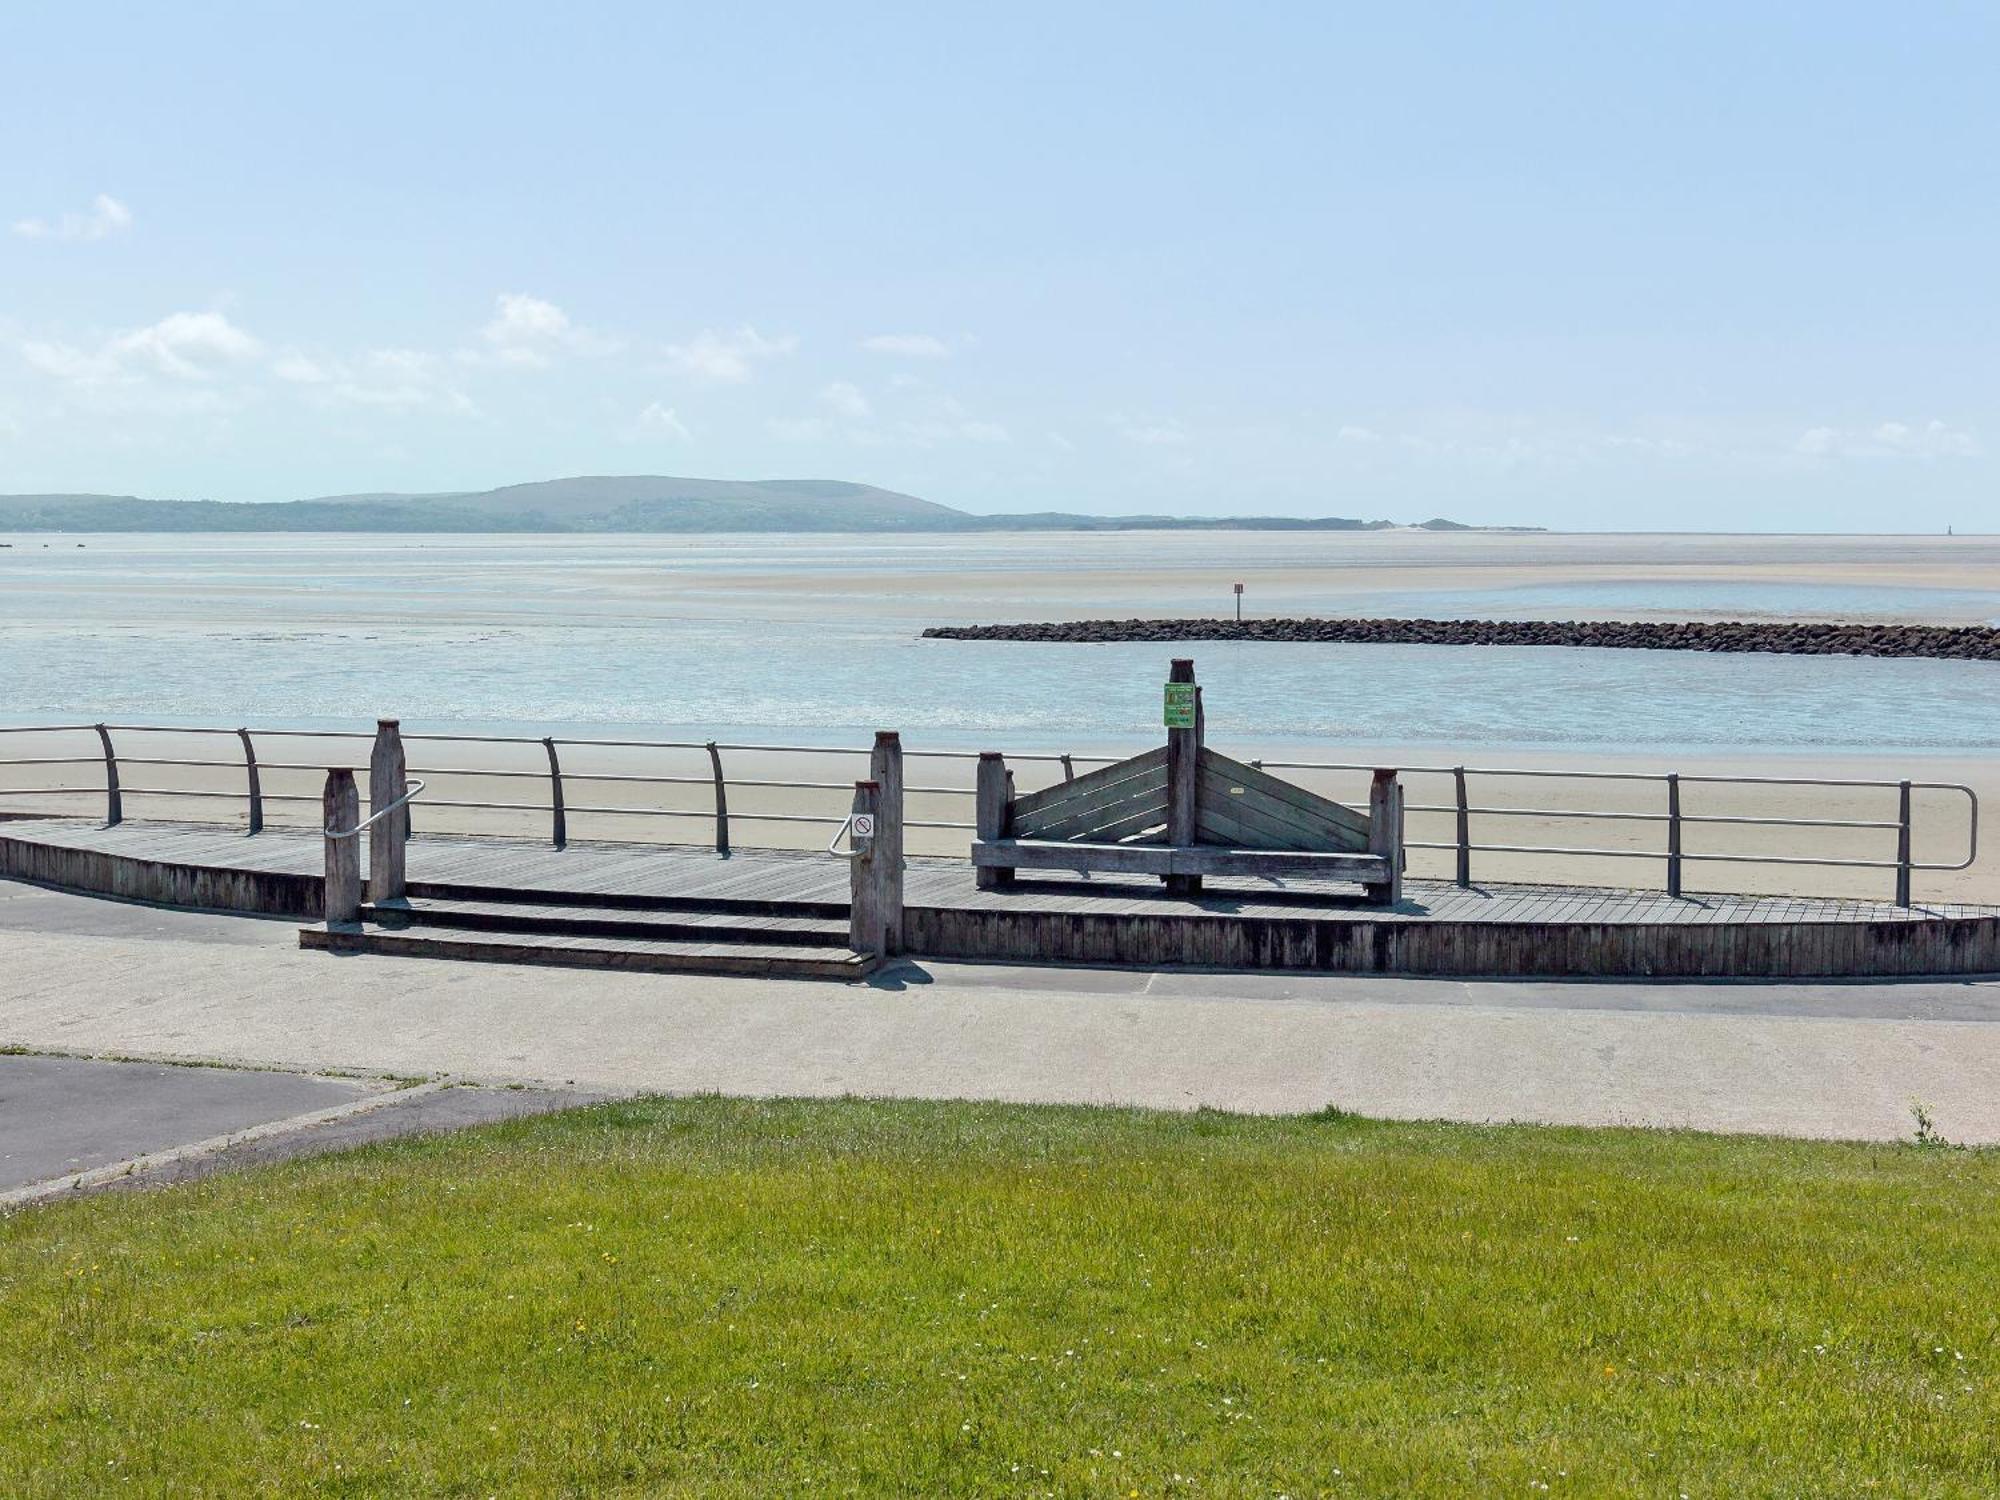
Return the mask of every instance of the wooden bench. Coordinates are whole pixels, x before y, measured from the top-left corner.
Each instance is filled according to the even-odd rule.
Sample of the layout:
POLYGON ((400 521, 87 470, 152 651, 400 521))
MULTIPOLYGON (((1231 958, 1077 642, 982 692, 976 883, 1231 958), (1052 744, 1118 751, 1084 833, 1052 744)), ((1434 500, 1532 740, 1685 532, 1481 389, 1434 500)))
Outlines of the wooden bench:
MULTIPOLYGON (((1169 727, 1167 745, 1031 793, 1015 796, 1003 756, 993 752, 980 756, 973 860, 980 889, 1008 886, 1020 868, 1158 876, 1174 894, 1198 893, 1204 876, 1292 877, 1356 882, 1375 903, 1391 904, 1400 899, 1403 858, 1403 797, 1395 770, 1375 771, 1366 815, 1206 748, 1198 691, 1192 726, 1169 727)), ((1192 662, 1175 661, 1173 681, 1192 683, 1192 662)))

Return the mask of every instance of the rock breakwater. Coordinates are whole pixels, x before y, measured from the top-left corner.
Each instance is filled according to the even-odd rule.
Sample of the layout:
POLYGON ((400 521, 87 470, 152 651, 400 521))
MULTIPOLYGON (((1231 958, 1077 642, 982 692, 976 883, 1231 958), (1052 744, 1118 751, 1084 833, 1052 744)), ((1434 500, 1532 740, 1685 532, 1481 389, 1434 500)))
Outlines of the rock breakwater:
POLYGON ((1064 643, 1246 641, 1375 644, 1539 646, 1917 658, 2000 661, 2000 627, 1907 624, 1847 624, 1804 622, 1675 622, 1448 620, 1381 618, 1268 618, 1237 621, 1226 619, 1129 619, 931 627, 923 631, 924 638, 1064 643))

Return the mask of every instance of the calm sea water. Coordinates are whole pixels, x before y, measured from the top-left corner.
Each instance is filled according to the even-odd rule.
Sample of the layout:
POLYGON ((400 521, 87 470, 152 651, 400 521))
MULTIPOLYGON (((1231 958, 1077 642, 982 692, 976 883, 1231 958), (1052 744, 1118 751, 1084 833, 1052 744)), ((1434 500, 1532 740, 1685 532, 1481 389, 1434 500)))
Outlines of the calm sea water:
MULTIPOLYGON (((1168 648, 920 641, 923 624, 1073 616, 1227 612, 1230 581, 1244 580, 1253 611, 1511 617, 1721 616, 2000 620, 2000 544, 1978 539, 1499 537, 1247 533, 1005 537, 86 537, 14 537, 0 556, 0 717, 18 723, 59 719, 341 725, 395 712, 413 726, 851 735, 881 725, 941 743, 1082 744, 1153 734, 1168 648)), ((1192 645, 1217 733, 1363 744, 1983 750, 2000 746, 2000 664, 1536 649, 1197 644, 1192 645)))

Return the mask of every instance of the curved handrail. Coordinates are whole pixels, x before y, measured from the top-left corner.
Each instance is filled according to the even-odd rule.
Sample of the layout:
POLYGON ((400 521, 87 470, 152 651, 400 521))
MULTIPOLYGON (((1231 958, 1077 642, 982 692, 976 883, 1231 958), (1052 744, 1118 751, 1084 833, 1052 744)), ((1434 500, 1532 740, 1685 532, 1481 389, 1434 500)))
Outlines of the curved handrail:
POLYGON ((331 840, 354 838, 380 819, 395 811, 412 803, 425 789, 426 781, 413 778, 410 789, 400 798, 377 811, 351 829, 344 831, 337 831, 329 827, 324 830, 326 837, 331 840))

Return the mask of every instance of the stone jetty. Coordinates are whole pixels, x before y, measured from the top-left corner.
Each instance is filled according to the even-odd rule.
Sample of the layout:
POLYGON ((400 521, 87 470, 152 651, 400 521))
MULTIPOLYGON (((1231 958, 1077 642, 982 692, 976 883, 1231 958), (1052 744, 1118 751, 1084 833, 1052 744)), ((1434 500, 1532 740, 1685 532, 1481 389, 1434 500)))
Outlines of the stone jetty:
POLYGON ((1790 622, 1536 621, 1379 618, 1136 619, 930 627, 922 632, 925 638, 1060 643, 1247 641, 1420 645, 1541 646, 1917 658, 2000 661, 2000 627, 1790 622))

